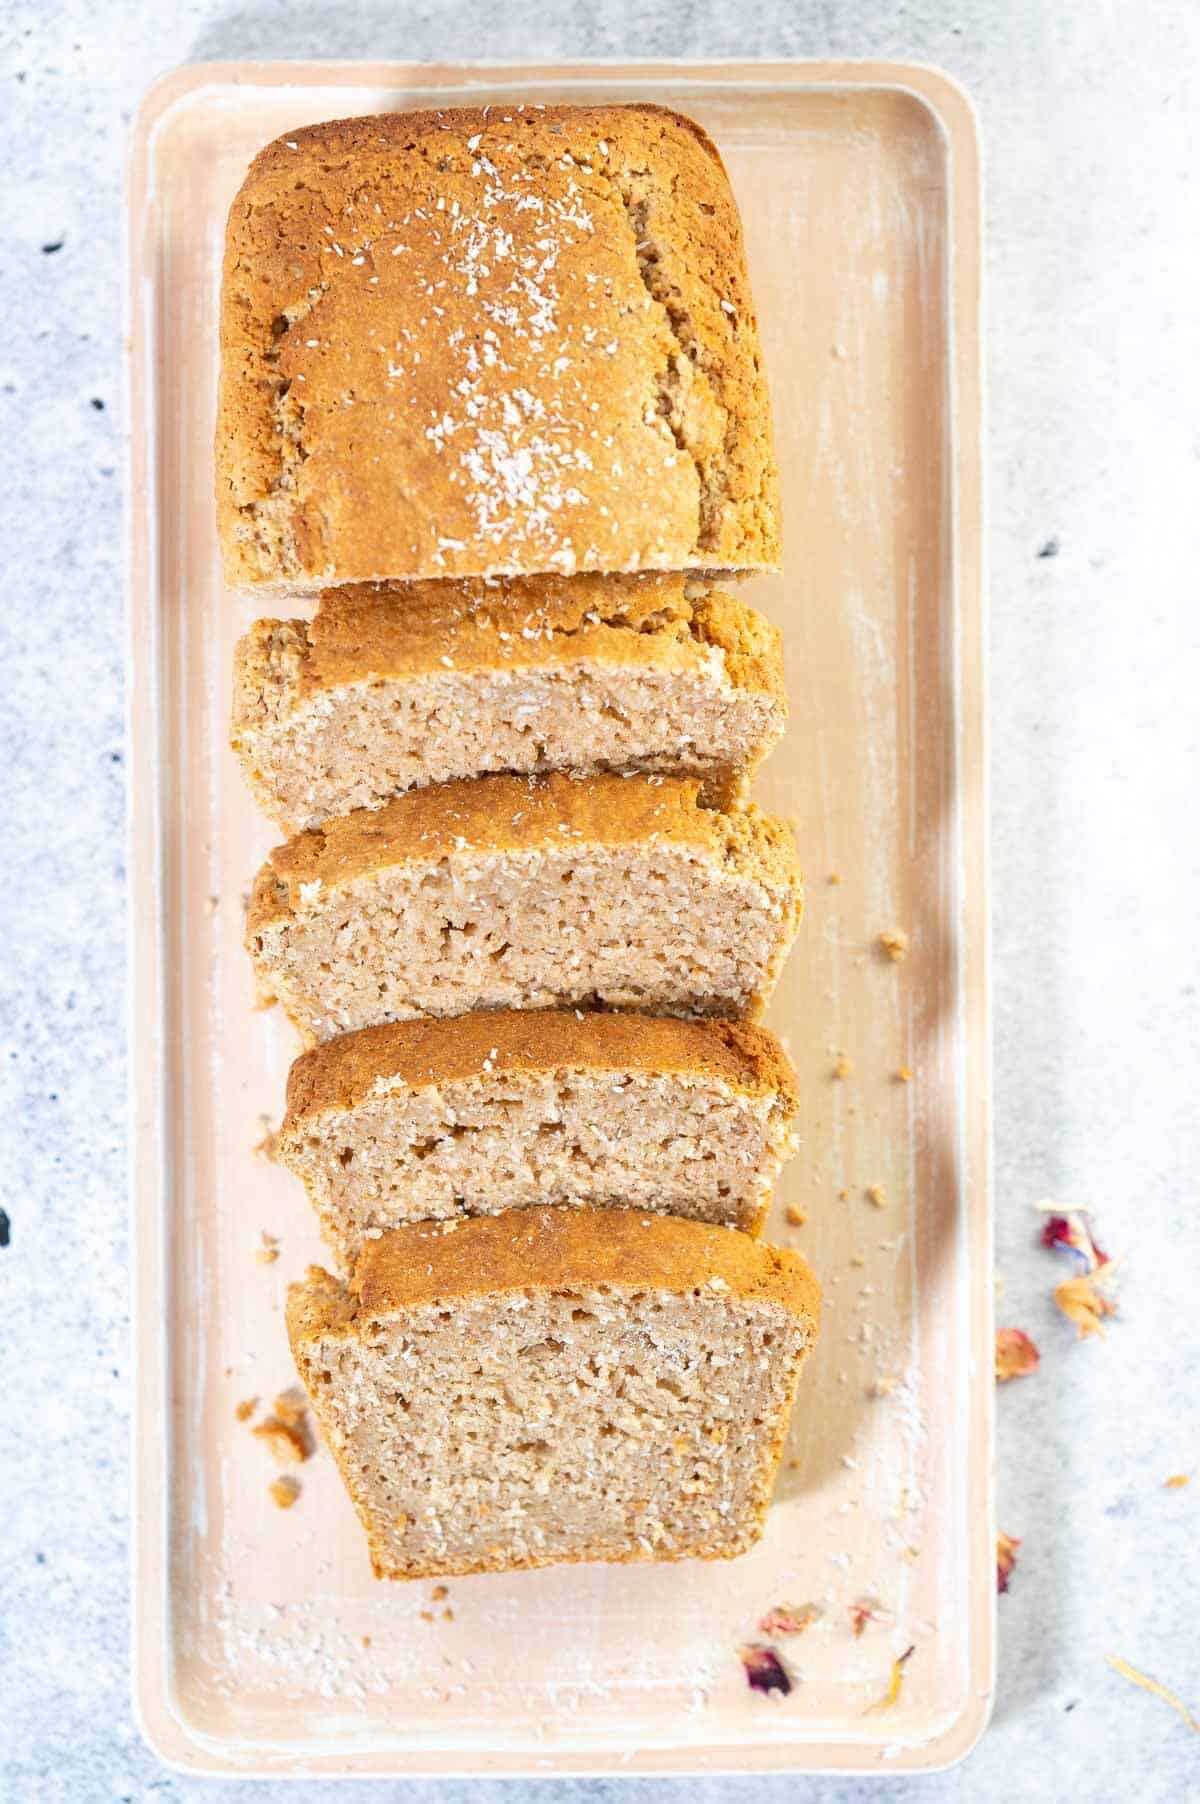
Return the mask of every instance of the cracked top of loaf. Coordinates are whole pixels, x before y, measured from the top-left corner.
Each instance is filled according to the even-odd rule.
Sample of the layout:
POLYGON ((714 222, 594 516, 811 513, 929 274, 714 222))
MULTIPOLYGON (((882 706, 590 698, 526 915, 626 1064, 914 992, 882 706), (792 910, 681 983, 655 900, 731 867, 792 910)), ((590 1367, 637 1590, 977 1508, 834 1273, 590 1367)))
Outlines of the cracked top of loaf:
POLYGON ((218 513, 227 580, 240 589, 299 596, 351 581, 597 571, 773 569, 779 562, 778 497, 767 394, 737 208, 715 146, 693 122, 655 106, 577 108, 498 107, 376 116, 307 127, 271 144, 255 159, 230 212, 224 268, 216 461, 218 513))

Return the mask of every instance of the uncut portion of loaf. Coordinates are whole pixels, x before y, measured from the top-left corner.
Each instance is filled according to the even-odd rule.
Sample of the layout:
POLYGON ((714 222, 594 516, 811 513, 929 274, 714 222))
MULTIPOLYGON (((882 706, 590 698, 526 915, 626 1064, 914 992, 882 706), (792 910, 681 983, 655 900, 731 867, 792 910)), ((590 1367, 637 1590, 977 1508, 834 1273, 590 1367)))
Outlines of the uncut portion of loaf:
POLYGON ((543 577, 356 586, 325 592, 314 622, 259 620, 236 651, 232 744, 260 804, 287 832, 299 831, 356 808, 373 808, 411 787, 497 772, 636 770, 715 776, 750 772, 781 735, 786 717, 780 633, 738 598, 677 574, 543 577))
POLYGON ((802 891, 791 829, 751 807, 729 813, 700 806, 696 781, 649 776, 552 776, 531 780, 497 776, 409 791, 376 811, 357 811, 274 850, 256 879, 247 915, 247 940, 263 1001, 274 996, 303 1033, 315 1040, 385 1021, 487 1010, 595 1005, 657 1013, 752 1016, 770 991, 798 925, 802 891))
POLYGON ((757 1235, 783 1159, 793 1150, 798 1101, 795 1074, 775 1035, 748 1024, 573 1012, 506 1012, 397 1023, 340 1036, 300 1056, 289 1074, 287 1112, 278 1136, 278 1158, 302 1179, 339 1267, 351 1270, 366 1241, 409 1222, 557 1204, 629 1207, 718 1223, 757 1235))
POLYGON ((539 1210, 399 1229, 368 1247, 349 1290, 318 1267, 289 1292, 287 1319, 292 1350, 321 1428, 365 1527, 376 1576, 408 1578, 538 1566, 564 1561, 732 1557, 745 1551, 760 1535, 801 1364, 817 1335, 820 1301, 818 1284, 800 1258, 724 1228, 631 1211, 539 1210))
POLYGON ((228 583, 268 594, 304 596, 332 584, 369 580, 604 570, 776 568, 779 560, 778 494, 767 395, 737 208, 715 146, 695 123, 658 107, 471 107, 346 120, 303 128, 267 146, 254 161, 229 214, 222 290, 221 371, 216 448, 218 520, 228 583))

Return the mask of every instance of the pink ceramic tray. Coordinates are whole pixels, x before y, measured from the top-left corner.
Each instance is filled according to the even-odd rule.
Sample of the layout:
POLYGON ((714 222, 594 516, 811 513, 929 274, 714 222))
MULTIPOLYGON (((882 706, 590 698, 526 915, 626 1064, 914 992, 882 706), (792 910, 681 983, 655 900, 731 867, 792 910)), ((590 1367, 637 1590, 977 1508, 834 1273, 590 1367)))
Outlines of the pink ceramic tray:
POLYGON ((146 1733, 164 1758, 194 1770, 260 1774, 907 1769, 946 1764, 970 1747, 986 1720, 992 1681, 994 1545, 990 1497, 991 1333, 980 509, 979 154, 969 104, 946 78, 884 64, 505 68, 289 65, 190 68, 159 83, 140 112, 132 162, 131 419, 134 488, 131 637, 134 1118, 139 1386, 136 1560, 137 1695, 146 1733), (751 595, 785 627, 793 724, 759 784, 760 801, 796 817, 810 887, 806 924, 769 1018, 788 1040, 806 1086, 803 1151, 790 1167, 769 1231, 804 1250, 826 1284, 827 1312, 764 1544, 730 1566, 598 1567, 456 1581, 435 1608, 428 1585, 379 1587, 331 1463, 323 1454, 303 1469, 303 1497, 286 1515, 271 1504, 267 1455, 233 1413, 243 1397, 271 1398, 291 1377, 281 1311, 286 1284, 321 1249, 299 1187, 251 1150, 279 1115, 292 1039, 277 1014, 256 1014, 241 940, 243 894, 273 835, 251 806, 225 742, 233 641, 250 616, 221 592, 210 496, 219 267, 225 211, 253 152, 286 129, 330 116, 452 103, 473 100, 654 99, 698 117, 719 143, 741 203, 773 390, 784 486, 787 577, 756 582, 751 595), (787 1699, 749 1692, 736 1653, 770 1605, 816 1601, 825 1613, 801 1639, 780 1644, 798 1683, 787 1699), (879 956, 875 936, 899 925, 912 942, 903 964, 879 956), (898 1702, 878 1713, 893 1658, 912 1645, 898 1702), (867 1596, 884 1612, 856 1639, 849 1610, 867 1596), (280 1240, 275 1264, 255 1261, 263 1230, 280 1240), (785 1225, 789 1203, 808 1211, 805 1228, 785 1225))

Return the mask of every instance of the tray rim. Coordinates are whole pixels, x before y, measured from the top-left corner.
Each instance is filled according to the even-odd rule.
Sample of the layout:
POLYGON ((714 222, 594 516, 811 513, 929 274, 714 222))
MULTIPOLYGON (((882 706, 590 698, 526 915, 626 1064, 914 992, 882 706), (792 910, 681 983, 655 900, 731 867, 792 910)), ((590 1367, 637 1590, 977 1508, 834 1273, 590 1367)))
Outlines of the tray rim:
POLYGON ((146 90, 131 123, 125 179, 124 388, 127 488, 125 555, 128 933, 129 1153, 132 1348, 138 1380, 131 1425, 131 1687, 135 1719, 146 1743, 166 1766, 182 1772, 243 1777, 516 1777, 840 1772, 865 1775, 945 1770, 970 1754, 991 1721, 996 1664, 993 1449, 993 1214, 986 636, 981 145, 978 117, 970 96, 953 77, 933 65, 878 59, 661 59, 631 62, 615 57, 568 63, 551 60, 443 62, 336 60, 197 62, 168 70, 146 90), (958 1205, 966 1258, 970 1401, 965 1507, 985 1527, 988 1559, 976 1559, 968 1594, 968 1702, 927 1741, 898 1747, 885 1763, 838 1741, 639 1748, 621 1755, 579 1750, 476 1752, 458 1763, 435 1748, 339 1752, 259 1743, 249 1765, 228 1742, 196 1730, 174 1707, 167 1667, 169 1458, 159 1427, 170 1404, 165 1317, 170 1285, 164 1206, 170 1176, 160 1080, 164 1059, 163 914, 158 752, 162 701, 157 691, 158 615, 153 577, 157 539, 152 487, 156 469, 143 241, 151 196, 155 137, 173 112, 210 87, 443 87, 463 93, 498 80, 579 83, 625 79, 735 88, 881 89, 905 93, 926 109, 946 142, 951 533, 959 827, 957 853, 962 901, 959 960, 964 1030, 960 1059, 961 1129, 967 1183, 958 1205))

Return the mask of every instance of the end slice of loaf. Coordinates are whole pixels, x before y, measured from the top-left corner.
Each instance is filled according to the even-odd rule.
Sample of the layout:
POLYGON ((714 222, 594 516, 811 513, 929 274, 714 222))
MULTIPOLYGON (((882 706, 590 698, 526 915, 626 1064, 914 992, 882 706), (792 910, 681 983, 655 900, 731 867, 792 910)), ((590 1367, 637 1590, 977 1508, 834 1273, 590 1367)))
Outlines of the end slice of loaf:
POLYGON ((325 1238, 343 1270, 351 1270, 367 1241, 406 1223, 558 1204, 627 1207, 726 1225, 757 1235, 780 1167, 793 1148, 798 1103, 795 1074, 777 1038, 760 1027, 723 1021, 687 1021, 628 1014, 503 1012, 387 1025, 340 1036, 300 1056, 289 1074, 287 1112, 278 1137, 278 1157, 304 1182, 325 1238))
POLYGON ((767 389, 737 207, 715 145, 695 122, 652 105, 532 108, 472 107, 356 118, 297 128, 257 155, 229 213, 223 276, 216 465, 218 523, 228 584, 264 594, 307 596, 333 584, 367 580, 652 569, 749 570, 779 567, 779 501, 767 389))
POLYGON ((260 620, 237 645, 231 742, 260 805, 286 831, 303 830, 358 807, 374 808, 411 787, 498 772, 641 770, 716 777, 752 771, 783 732, 786 717, 780 633, 737 597, 676 575, 554 577, 358 586, 326 592, 313 622, 260 620))
POLYGON ((761 1532, 800 1368, 816 1337, 821 1297, 815 1278, 799 1258, 728 1229, 628 1211, 539 1210, 400 1229, 371 1244, 349 1288, 316 1267, 288 1293, 287 1322, 292 1350, 321 1428, 365 1527, 375 1575, 405 1579, 539 1566, 565 1561, 732 1557, 750 1548, 761 1532))
POLYGON ((594 1005, 658 1013, 738 1017, 755 1014, 773 986, 800 919, 801 884, 791 829, 753 807, 728 813, 701 806, 697 781, 648 776, 552 776, 530 780, 499 776, 411 791, 376 811, 355 811, 274 850, 256 879, 247 915, 247 940, 262 997, 275 996, 301 1031, 314 1041, 385 1021, 501 1009, 594 1005))

